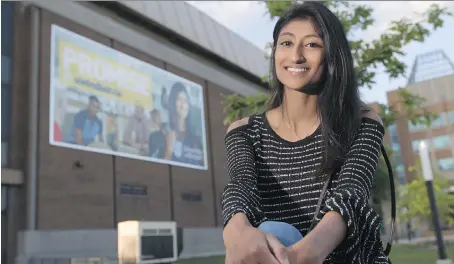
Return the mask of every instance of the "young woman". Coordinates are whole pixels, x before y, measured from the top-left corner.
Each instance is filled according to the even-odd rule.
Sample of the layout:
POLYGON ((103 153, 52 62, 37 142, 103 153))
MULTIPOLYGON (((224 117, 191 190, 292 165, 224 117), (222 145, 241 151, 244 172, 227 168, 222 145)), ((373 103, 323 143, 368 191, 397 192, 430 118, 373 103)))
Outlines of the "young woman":
POLYGON ((342 24, 330 10, 318 2, 306 1, 302 4, 297 4, 285 13, 276 24, 273 34, 274 45, 271 58, 271 85, 273 90, 269 108, 265 113, 254 115, 235 122, 229 127, 226 137, 227 163, 230 179, 222 198, 224 229, 223 235, 226 248, 226 264, 259 264, 382 263, 391 263, 384 253, 380 239, 380 219, 368 204, 372 181, 379 158, 380 147, 384 134, 384 128, 379 117, 367 109, 360 99, 352 56, 342 24), (315 220, 315 227, 310 228, 324 184, 329 177, 333 177, 315 220))
POLYGON ((189 96, 185 87, 182 83, 176 82, 172 87, 168 99, 169 123, 170 131, 167 135, 166 142, 167 140, 167 146, 165 158, 171 160, 196 165, 203 165, 204 159, 202 148, 201 139, 195 135, 191 129, 190 108, 189 96))

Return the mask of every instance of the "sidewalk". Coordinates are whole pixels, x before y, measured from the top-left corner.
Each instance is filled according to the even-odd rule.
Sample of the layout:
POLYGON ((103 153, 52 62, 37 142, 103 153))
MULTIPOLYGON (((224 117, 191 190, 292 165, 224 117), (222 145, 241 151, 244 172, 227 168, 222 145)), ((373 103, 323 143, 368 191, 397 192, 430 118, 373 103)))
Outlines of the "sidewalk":
MULTIPOLYGON (((414 238, 410 241, 407 239, 399 239, 398 241, 394 240, 393 244, 415 244, 434 241, 437 239, 433 236, 431 237, 426 237, 414 238)), ((454 242, 454 235, 444 235, 443 237, 444 241, 447 241, 454 242)))

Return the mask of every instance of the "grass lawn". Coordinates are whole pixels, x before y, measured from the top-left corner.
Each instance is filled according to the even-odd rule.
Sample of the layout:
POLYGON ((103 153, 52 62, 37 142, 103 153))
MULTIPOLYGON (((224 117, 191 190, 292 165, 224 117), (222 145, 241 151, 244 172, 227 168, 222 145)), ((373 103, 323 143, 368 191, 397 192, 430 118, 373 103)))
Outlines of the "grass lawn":
MULTIPOLYGON (((437 257, 437 251, 436 247, 430 248, 420 246, 398 245, 394 245, 391 251, 391 260, 393 264, 435 264, 437 257)), ((180 264, 224 264, 224 257, 213 257, 211 258, 191 259, 185 260, 181 260, 176 263, 180 264)), ((452 261, 454 257, 454 245, 452 244, 446 247, 446 251, 452 261)))

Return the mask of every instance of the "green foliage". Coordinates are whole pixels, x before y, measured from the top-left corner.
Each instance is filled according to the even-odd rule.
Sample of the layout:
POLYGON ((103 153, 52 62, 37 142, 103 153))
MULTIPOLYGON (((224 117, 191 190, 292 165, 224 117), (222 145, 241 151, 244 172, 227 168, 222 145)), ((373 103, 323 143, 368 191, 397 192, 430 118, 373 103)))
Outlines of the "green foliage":
POLYGON ((224 110, 227 114, 223 124, 230 124, 234 121, 246 116, 252 113, 256 113, 265 109, 266 104, 268 99, 268 95, 261 93, 256 94, 245 97, 235 94, 224 96, 225 101, 224 102, 224 110))
MULTIPOLYGON (((397 209, 398 207, 399 217, 400 221, 405 222, 412 219, 430 220, 431 215, 431 211, 427 193, 426 184, 422 174, 421 166, 418 164, 410 169, 410 171, 415 171, 417 175, 413 181, 402 187, 401 196, 398 200, 397 209)), ((446 224, 450 225, 454 223, 453 214, 454 216, 454 195, 448 193, 447 190, 450 185, 446 179, 441 175, 434 171, 434 177, 433 184, 438 210, 440 217, 446 224)))
MULTIPOLYGON (((388 200, 390 197, 390 185, 388 171, 383 155, 381 155, 380 158, 379 163, 376 170, 372 185, 371 194, 371 199, 373 204, 380 204, 384 200, 388 200)), ((393 158, 393 154, 392 150, 385 146, 386 152, 388 155, 388 157, 391 161, 393 158)))

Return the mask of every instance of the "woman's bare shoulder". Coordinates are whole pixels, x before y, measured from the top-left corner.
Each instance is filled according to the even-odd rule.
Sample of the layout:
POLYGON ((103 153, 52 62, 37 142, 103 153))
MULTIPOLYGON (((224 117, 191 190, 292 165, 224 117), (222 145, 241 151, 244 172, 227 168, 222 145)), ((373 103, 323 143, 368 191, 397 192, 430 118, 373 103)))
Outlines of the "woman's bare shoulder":
POLYGON ((366 112, 361 116, 364 118, 368 118, 378 122, 382 125, 383 125, 383 122, 381 118, 376 112, 372 111, 368 111, 366 112))
POLYGON ((249 121, 249 117, 245 117, 241 119, 235 121, 230 124, 227 130, 227 133, 235 129, 243 126, 248 125, 249 121))

